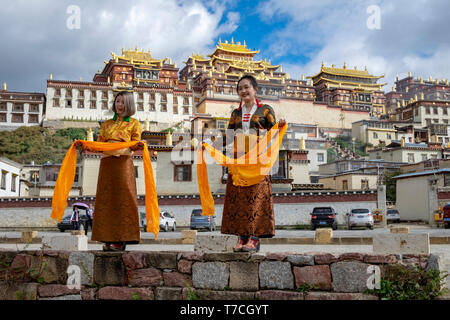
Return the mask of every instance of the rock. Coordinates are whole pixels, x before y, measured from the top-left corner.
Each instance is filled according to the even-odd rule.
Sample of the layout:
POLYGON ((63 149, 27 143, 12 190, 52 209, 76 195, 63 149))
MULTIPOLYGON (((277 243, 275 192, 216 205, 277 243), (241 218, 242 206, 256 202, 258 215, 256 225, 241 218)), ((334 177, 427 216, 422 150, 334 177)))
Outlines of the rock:
POLYGON ((333 291, 338 292, 364 292, 368 287, 367 283, 369 278, 372 274, 368 273, 369 264, 358 262, 337 262, 332 264, 331 265, 331 275, 333 280, 332 285, 333 291))
POLYGON ((267 253, 266 256, 266 260, 283 261, 292 253, 286 252, 277 252, 275 253, 267 253))
POLYGON ((167 252, 150 252, 148 253, 147 254, 147 265, 162 269, 174 269, 174 271, 177 267, 177 253, 167 252))
POLYGON ((233 252, 233 247, 237 244, 238 237, 234 235, 197 235, 194 246, 194 251, 201 252, 233 252))
POLYGON ((97 297, 98 289, 94 288, 82 288, 81 293, 82 300, 97 300, 97 297))
POLYGON ((182 259, 178 261, 178 271, 182 273, 191 274, 192 270, 192 267, 193 261, 185 260, 186 259, 182 259))
POLYGON ((319 265, 320 264, 328 264, 328 265, 337 261, 339 257, 339 255, 338 254, 324 253, 320 253, 315 255, 314 254, 314 258, 315 264, 319 265))
POLYGON ((223 262, 234 261, 247 261, 251 255, 251 253, 240 252, 236 253, 225 252, 221 252, 219 253, 204 253, 203 258, 204 261, 219 261, 223 262))
POLYGON ((86 235, 86 234, 84 230, 71 230, 71 235, 77 236, 75 235, 79 235, 83 236, 81 235, 86 235))
MULTIPOLYGON (((233 300, 237 301, 248 300, 255 300, 255 293, 253 292, 226 291, 220 291, 208 290, 196 289, 195 292, 195 296, 202 300, 233 300)), ((186 288, 182 290, 189 289, 186 288)), ((183 294, 185 295, 185 291, 183 294)), ((231 312, 231 306, 230 309, 231 312)))
POLYGON ((125 266, 122 259, 122 255, 123 254, 119 253, 100 252, 95 254, 94 265, 94 283, 98 284, 109 285, 125 285, 125 266))
POLYGON ((73 294, 79 294, 81 290, 74 289, 70 289, 65 285, 41 285, 38 287, 38 291, 39 297, 43 298, 50 297, 55 297, 73 294))
POLYGON ((163 275, 164 281, 164 285, 168 287, 192 287, 192 280, 190 276, 176 272, 164 272, 163 275))
POLYGON ((181 235, 182 240, 182 244, 193 244, 195 243, 195 239, 197 236, 197 230, 182 230, 181 235))
POLYGON ((224 290, 228 284, 230 272, 229 268, 227 264, 222 262, 195 262, 192 267, 192 279, 194 288, 199 288, 217 290, 224 290))
POLYGON ((290 264, 289 262, 269 261, 264 261, 259 264, 259 269, 260 289, 294 289, 294 280, 290 264))
POLYGON ((346 260, 355 261, 359 261, 363 262, 365 254, 359 253, 344 253, 339 256, 338 261, 348 261, 346 260))
POLYGON ((389 264, 396 263, 397 261, 397 259, 395 255, 379 254, 366 254, 364 258, 364 262, 366 263, 375 264, 389 264))
POLYGON ((99 300, 154 300, 154 295, 152 290, 148 288, 139 288, 117 287, 105 287, 100 289, 98 293, 99 300))
POLYGON ((128 284, 135 287, 148 286, 159 286, 163 284, 163 276, 161 271, 155 268, 151 268, 141 269, 137 269, 128 271, 128 284))
POLYGON ((143 252, 127 252, 122 255, 122 258, 125 265, 128 270, 131 270, 145 268, 147 267, 147 257, 146 259, 147 254, 143 252))
POLYGON ((360 293, 345 293, 325 292, 309 292, 305 293, 305 300, 379 300, 377 296, 373 295, 366 294, 360 293))
POLYGON ((314 265, 314 256, 310 255, 288 255, 287 257, 287 261, 291 263, 292 265, 297 266, 310 266, 314 265))
POLYGON ((49 256, 40 254, 36 256, 33 256, 31 260, 30 275, 33 279, 35 279, 40 283, 51 283, 66 284, 68 276, 67 272, 69 265, 68 259, 65 255, 49 256))
POLYGON ((79 294, 77 295, 67 295, 55 297, 47 298, 39 298, 39 300, 82 300, 82 296, 79 294))
POLYGON ((332 287, 330 267, 327 265, 320 265, 316 266, 294 267, 293 271, 295 279, 296 288, 300 288, 302 285, 306 285, 316 287, 323 290, 331 290, 332 287))
POLYGON ((258 300, 304 300, 304 293, 298 292, 294 292, 278 290, 262 290, 264 291, 260 291, 256 292, 255 297, 258 300))
POLYGON ((258 290, 259 286, 258 271, 258 263, 238 262, 230 262, 230 287, 232 290, 243 291, 254 291, 258 290))
POLYGON ((155 296, 155 300, 181 300, 183 299, 182 292, 182 288, 175 288, 161 287, 157 287, 154 292, 155 296))
POLYGON ((81 281, 80 285, 89 285, 93 284, 94 276, 94 254, 89 252, 72 252, 69 256, 69 264, 70 266, 74 265, 80 267, 81 281))
POLYGON ((428 233, 416 233, 412 234, 396 233, 392 233, 388 234, 373 234, 373 252, 383 254, 430 254, 430 242, 428 233))
POLYGON ((316 228, 314 242, 317 244, 327 244, 331 242, 331 238, 333 237, 333 230, 330 228, 318 228, 317 230, 316 228))
POLYGON ((12 261, 4 264, 3 271, 5 277, 7 269, 8 271, 9 280, 20 281, 27 281, 31 280, 30 271, 31 266, 32 256, 24 254, 17 254, 12 261), (8 263, 10 263, 9 269, 8 267, 8 263))
POLYGON ((429 256, 426 268, 426 271, 434 270, 441 271, 446 271, 445 263, 443 254, 430 254, 430 256, 429 256))
POLYGON ((182 258, 183 258, 187 260, 194 261, 202 261, 203 259, 203 255, 205 255, 201 252, 196 252, 192 251, 190 252, 186 252, 182 253, 181 259, 182 258))
POLYGON ((37 296, 38 284, 36 283, 10 283, 0 282, 0 300, 36 300, 38 295, 37 296))

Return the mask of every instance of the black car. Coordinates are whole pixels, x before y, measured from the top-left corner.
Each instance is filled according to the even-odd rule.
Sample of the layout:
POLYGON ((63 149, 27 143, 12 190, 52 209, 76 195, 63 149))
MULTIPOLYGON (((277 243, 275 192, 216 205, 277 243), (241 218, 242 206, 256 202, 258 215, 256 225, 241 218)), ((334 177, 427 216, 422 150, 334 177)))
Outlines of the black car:
POLYGON ((331 207, 315 207, 312 212, 311 215, 311 229, 314 230, 318 227, 330 227, 334 230, 338 229, 337 228, 337 223, 335 217, 337 214, 333 208, 331 207))

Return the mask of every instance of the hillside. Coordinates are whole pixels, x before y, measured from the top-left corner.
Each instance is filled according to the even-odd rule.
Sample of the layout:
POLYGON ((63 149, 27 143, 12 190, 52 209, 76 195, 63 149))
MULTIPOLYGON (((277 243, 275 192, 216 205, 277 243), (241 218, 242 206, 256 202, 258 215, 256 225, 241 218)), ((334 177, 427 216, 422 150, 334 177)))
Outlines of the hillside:
POLYGON ((0 131, 0 156, 7 158, 22 164, 29 163, 33 160, 35 164, 43 164, 49 161, 52 163, 61 163, 68 149, 75 139, 86 139, 87 133, 85 129, 73 128, 54 130, 37 126, 31 127, 21 127, 13 131, 0 131))

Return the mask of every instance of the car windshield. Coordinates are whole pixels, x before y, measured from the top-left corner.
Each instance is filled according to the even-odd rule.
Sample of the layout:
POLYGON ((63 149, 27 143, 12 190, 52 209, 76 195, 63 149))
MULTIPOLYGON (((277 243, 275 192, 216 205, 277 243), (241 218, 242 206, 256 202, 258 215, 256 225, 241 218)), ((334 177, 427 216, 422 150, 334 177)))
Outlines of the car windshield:
POLYGON ((202 210, 198 209, 197 210, 193 210, 192 212, 192 216, 201 216, 202 214, 202 210))
POLYGON ((318 214, 328 214, 333 212, 332 209, 333 208, 314 208, 313 213, 318 214))
POLYGON ((368 213, 371 212, 367 209, 352 209, 352 213, 368 213))
POLYGON ((389 214, 398 214, 398 210, 391 210, 393 209, 389 210, 386 212, 389 214))

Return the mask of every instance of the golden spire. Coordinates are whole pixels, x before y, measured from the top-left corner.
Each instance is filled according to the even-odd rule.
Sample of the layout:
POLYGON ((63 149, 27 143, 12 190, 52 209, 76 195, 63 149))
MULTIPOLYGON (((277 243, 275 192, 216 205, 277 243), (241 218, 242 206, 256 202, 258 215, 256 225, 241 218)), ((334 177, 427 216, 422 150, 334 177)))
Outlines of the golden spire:
POLYGON ((422 91, 420 94, 420 99, 422 100, 426 99, 424 98, 424 94, 422 91))
POLYGON ((7 91, 7 84, 5 81, 3 84, 3 91, 7 91))
POLYGON ((402 148, 405 147, 405 139, 404 135, 401 139, 401 146, 402 148))
POLYGON ((305 145, 305 141, 303 135, 300 140, 300 150, 304 150, 306 149, 305 145))
POLYGON ((344 62, 343 69, 346 69, 346 62, 344 62))
POLYGON ((90 141, 94 141, 93 135, 93 131, 92 128, 88 128, 87 131, 87 140, 90 141))
POLYGON ((50 80, 52 80, 53 76, 52 77, 52 72, 49 77, 50 80))
POLYGON ((410 70, 408 73, 408 77, 412 77, 412 74, 410 70))

